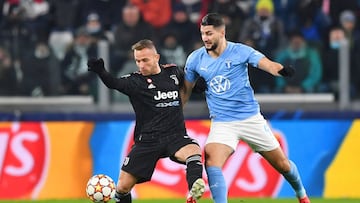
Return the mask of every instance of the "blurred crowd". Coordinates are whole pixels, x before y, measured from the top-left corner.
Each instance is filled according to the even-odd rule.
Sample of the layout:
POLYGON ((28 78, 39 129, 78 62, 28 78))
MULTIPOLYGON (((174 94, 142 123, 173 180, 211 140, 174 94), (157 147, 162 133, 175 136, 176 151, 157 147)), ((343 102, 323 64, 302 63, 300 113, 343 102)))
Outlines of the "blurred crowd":
POLYGON ((176 63, 180 68, 184 66, 187 55, 193 50, 202 46, 199 30, 199 21, 207 12, 217 12, 223 15, 227 26, 227 39, 249 45, 262 52, 270 58, 285 65, 292 65, 297 73, 292 79, 276 78, 253 67, 249 67, 250 79, 256 93, 316 93, 329 92, 338 95, 339 56, 339 48, 345 38, 350 44, 350 94, 352 98, 360 98, 360 32, 358 19, 360 15, 360 0, 185 0, 0 0, 1 7, 0 26, 0 96, 35 96, 72 95, 91 95, 97 98, 97 77, 87 71, 86 61, 90 57, 97 57, 99 53, 98 42, 104 39, 109 45, 109 71, 118 76, 137 70, 131 50, 131 45, 143 38, 152 39, 157 44, 161 57, 161 63, 176 63))

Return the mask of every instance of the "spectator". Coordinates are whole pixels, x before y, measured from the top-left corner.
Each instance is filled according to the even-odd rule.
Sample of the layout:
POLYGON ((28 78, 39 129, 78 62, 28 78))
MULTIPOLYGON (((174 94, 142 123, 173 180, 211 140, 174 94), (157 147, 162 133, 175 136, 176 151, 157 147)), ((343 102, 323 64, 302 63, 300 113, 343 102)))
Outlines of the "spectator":
POLYGON ((291 93, 311 93, 316 91, 322 76, 322 65, 320 56, 317 50, 308 46, 302 33, 298 31, 295 31, 290 34, 289 39, 289 45, 286 49, 281 50, 275 60, 285 66, 292 66, 296 70, 296 74, 291 78, 276 78, 276 88, 278 92, 291 93))
POLYGON ((63 94, 74 95, 92 95, 96 98, 96 81, 95 75, 88 72, 87 67, 87 62, 88 58, 97 57, 97 48, 95 43, 93 39, 83 26, 76 31, 74 41, 67 51, 64 59, 61 63, 62 73, 62 90, 63 94))
POLYGON ((209 2, 211 2, 211 0, 172 0, 175 2, 183 4, 186 8, 186 10, 189 16, 190 21, 197 25, 199 25, 201 18, 207 13, 208 9, 209 2))
POLYGON ((287 33, 292 30, 296 29, 298 27, 297 18, 298 17, 296 11, 298 3, 302 0, 293 0, 289 1, 279 0, 273 0, 274 8, 274 14, 283 22, 285 33, 287 33))
POLYGON ((344 10, 340 15, 340 19, 339 17, 340 22, 340 26, 342 27, 345 32, 345 35, 350 44, 352 51, 359 51, 360 47, 360 32, 358 28, 357 30, 356 23, 356 18, 355 14, 352 11, 348 10, 344 10))
POLYGON ((133 55, 131 51, 131 46, 138 41, 145 38, 150 39, 154 39, 155 42, 154 35, 154 31, 151 25, 143 20, 140 11, 136 6, 131 4, 127 4, 122 11, 122 21, 116 25, 115 24, 114 31, 114 44, 113 46, 111 67, 112 71, 116 73, 119 72, 123 64, 128 60, 134 61, 133 59, 133 55))
MULTIPOLYGON (((255 6, 256 10, 255 15, 251 18, 247 19, 241 29, 239 40, 244 43, 252 42, 253 46, 252 47, 259 50, 270 58, 273 58, 276 50, 279 49, 282 44, 282 40, 284 37, 283 23, 273 13, 274 9, 273 4, 271 0, 259 0, 255 6)), ((274 78, 269 74, 267 72, 261 71, 255 68, 249 68, 249 75, 251 83, 256 93, 269 93, 273 91, 275 85, 274 82, 274 78)))
POLYGON ((63 60, 65 55, 66 50, 74 40, 73 32, 82 24, 80 11, 82 7, 82 0, 48 0, 50 7, 50 15, 51 27, 49 35, 48 44, 51 50, 51 51, 59 62, 63 60))
POLYGON ((83 25, 87 20, 88 15, 91 13, 97 13, 99 16, 100 21, 104 31, 108 31, 112 29, 113 25, 121 21, 121 15, 119 15, 119 11, 126 5, 127 1, 123 0, 81 0, 81 5, 80 14, 81 24, 83 25))
POLYGON ((283 24, 281 20, 276 17, 273 12, 274 10, 273 4, 271 0, 259 0, 256 6, 256 11, 255 15, 251 18, 247 19, 244 23, 243 27, 241 29, 239 40, 242 42, 248 39, 253 39, 255 46, 254 48, 258 49, 266 55, 272 57, 274 56, 274 52, 282 45, 282 40, 284 36, 283 24))
POLYGON ((49 31, 49 3, 45 0, 36 0, 18 1, 6 0, 4 7, 5 13, 7 13, 9 18, 13 18, 10 20, 15 20, 16 23, 21 26, 28 31, 31 36, 31 39, 38 40, 47 40, 48 35, 49 31))
POLYGON ((254 0, 235 0, 235 2, 234 2, 237 7, 241 10, 241 13, 243 13, 246 19, 247 18, 250 16, 253 15, 252 11, 253 12, 251 8, 254 6, 255 2, 254 0))
POLYGON ((81 11, 82 4, 82 0, 48 0, 50 9, 50 15, 51 25, 52 23, 51 31, 73 31, 82 24, 81 19, 80 11, 81 11))
POLYGON ((25 22, 25 16, 24 11, 21 7, 20 1, 15 1, 5 0, 2 11, 3 18, 1 24, 1 34, 3 45, 7 48, 10 53, 12 57, 13 61, 18 61, 22 53, 26 52, 30 48, 30 44, 34 42, 38 38, 37 33, 32 32, 25 22))
POLYGON ((352 11, 353 13, 357 13, 357 15, 359 15, 358 11, 360 10, 360 1, 356 0, 343 0, 339 1, 327 0, 323 0, 323 5, 325 4, 327 6, 323 6, 324 13, 325 12, 330 16, 332 23, 333 26, 337 26, 340 25, 340 21, 339 17, 342 12, 346 10, 352 11))
POLYGON ((18 84, 19 84, 17 75, 18 75, 13 62, 10 54, 4 47, 0 47, 0 95, 3 96, 13 96, 17 95, 18 91, 18 84))
POLYGON ((53 30, 50 34, 48 41, 48 44, 51 50, 54 54, 54 55, 59 62, 63 60, 65 56, 67 49, 73 43, 74 39, 73 32, 68 30, 53 30))
POLYGON ((53 60, 54 58, 52 54, 50 49, 47 44, 43 42, 39 42, 34 47, 33 52, 29 52, 23 56, 21 65, 23 77, 21 84, 21 94, 28 96, 44 96, 55 95, 57 90, 56 85, 58 88, 60 76, 58 64, 55 64, 53 60))
POLYGON ((110 41, 112 38, 110 37, 108 38, 103 27, 102 22, 100 19, 100 16, 95 12, 91 12, 93 13, 89 13, 86 19, 85 26, 87 32, 96 40, 106 40, 110 41))
POLYGON ((178 41, 175 34, 171 33, 169 33, 161 40, 162 42, 161 46, 159 50, 160 54, 161 55, 163 59, 162 63, 174 63, 179 67, 183 68, 184 67, 187 55, 182 45, 178 43, 178 41))
POLYGON ((246 17, 242 10, 235 4, 235 0, 214 0, 216 1, 211 1, 209 4, 208 12, 210 13, 215 12, 213 13, 218 13, 222 15, 225 21, 227 32, 226 30, 227 35, 227 39, 231 41, 236 41, 238 38, 241 27, 242 29, 241 24, 245 18, 246 17))
POLYGON ((189 52, 192 51, 192 46, 194 42, 198 39, 199 32, 198 30, 198 26, 194 23, 190 21, 189 16, 189 15, 186 10, 186 6, 182 3, 178 2, 173 5, 173 9, 172 18, 170 22, 167 26, 162 29, 162 35, 167 35, 165 34, 171 33, 176 34, 176 38, 178 39, 178 43, 182 45, 187 53, 191 53, 189 52))
POLYGON ((131 3, 137 6, 140 10, 145 21, 152 25, 156 30, 165 26, 170 22, 171 18, 172 11, 171 6, 171 1, 169 0, 146 0, 148 1, 140 0, 130 0, 131 3))
POLYGON ((331 24, 331 20, 329 16, 324 13, 322 9, 322 2, 318 0, 311 0, 309 1, 299 1, 297 6, 298 24, 303 35, 308 44, 315 48, 317 48, 320 52, 322 49, 323 43, 322 39, 326 38, 326 34, 331 24))
POLYGON ((353 92, 352 96, 356 97, 360 97, 360 80, 358 76, 360 73, 359 67, 360 63, 360 57, 359 59, 360 51, 360 31, 358 27, 357 26, 356 18, 355 14, 351 11, 349 10, 345 10, 340 14, 340 18, 339 18, 341 25, 342 29, 344 30, 346 39, 347 39, 350 45, 351 63, 351 83, 356 87, 353 92))
POLYGON ((319 91, 324 92, 336 93, 334 94, 338 96, 338 92, 339 70, 339 51, 341 44, 345 39, 345 35, 344 31, 340 28, 339 27, 335 27, 330 30, 329 37, 328 46, 324 48, 323 53, 323 64, 324 68, 322 82, 319 91))

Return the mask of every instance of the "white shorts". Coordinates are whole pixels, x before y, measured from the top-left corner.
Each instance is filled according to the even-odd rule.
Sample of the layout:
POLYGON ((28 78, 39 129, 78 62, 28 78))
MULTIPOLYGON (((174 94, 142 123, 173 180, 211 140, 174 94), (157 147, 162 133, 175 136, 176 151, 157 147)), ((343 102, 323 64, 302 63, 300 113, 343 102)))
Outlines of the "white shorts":
POLYGON ((219 143, 224 144, 230 146, 235 151, 240 140, 246 142, 253 150, 257 152, 264 151, 270 151, 275 149, 279 147, 279 143, 273 134, 267 122, 259 112, 258 114, 247 119, 241 121, 221 122, 211 122, 211 125, 209 135, 207 139, 206 144, 211 143, 219 143))

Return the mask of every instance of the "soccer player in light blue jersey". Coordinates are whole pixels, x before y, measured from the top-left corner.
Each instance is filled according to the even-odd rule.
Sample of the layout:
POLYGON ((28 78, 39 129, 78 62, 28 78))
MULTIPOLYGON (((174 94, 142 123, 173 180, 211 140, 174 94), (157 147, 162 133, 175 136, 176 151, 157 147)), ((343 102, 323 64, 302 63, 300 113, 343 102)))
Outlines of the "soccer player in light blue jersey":
POLYGON ((197 79, 200 77, 204 78, 206 85, 206 89, 205 93, 211 120, 211 126, 205 147, 205 164, 211 193, 215 203, 227 203, 227 188, 224 177, 222 173, 222 168, 227 160, 235 150, 240 140, 244 141, 256 152, 262 155, 287 181, 293 188, 300 203, 310 203, 300 177, 299 173, 295 164, 287 158, 280 147, 279 143, 271 131, 266 121, 260 112, 258 101, 255 99, 252 87, 250 85, 247 68, 249 64, 275 76, 285 77, 294 75, 294 69, 290 67, 285 67, 278 63, 272 61, 258 51, 244 44, 227 41, 225 35, 225 25, 221 15, 214 13, 210 13, 203 17, 200 28, 201 36, 204 46, 192 52, 188 57, 185 67, 185 83, 182 92, 182 101, 185 105, 190 96, 197 79))

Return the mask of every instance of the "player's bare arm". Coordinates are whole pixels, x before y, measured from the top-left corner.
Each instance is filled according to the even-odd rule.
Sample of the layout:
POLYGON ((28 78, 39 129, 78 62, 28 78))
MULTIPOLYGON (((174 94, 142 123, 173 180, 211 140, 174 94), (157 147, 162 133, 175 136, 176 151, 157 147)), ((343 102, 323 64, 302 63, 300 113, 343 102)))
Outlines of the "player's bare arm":
POLYGON ((278 73, 283 67, 280 63, 274 62, 270 60, 266 57, 262 57, 264 58, 261 58, 258 64, 258 67, 263 70, 275 76, 282 76, 278 73))
POLYGON ((182 104, 184 107, 186 103, 189 99, 191 95, 193 87, 195 86, 195 83, 190 82, 186 80, 184 80, 184 84, 180 91, 182 103, 182 104))
POLYGON ((279 63, 272 61, 266 57, 262 57, 264 58, 261 58, 258 64, 258 67, 263 70, 275 76, 291 77, 294 73, 295 71, 292 67, 288 66, 285 66, 285 67, 279 63))

